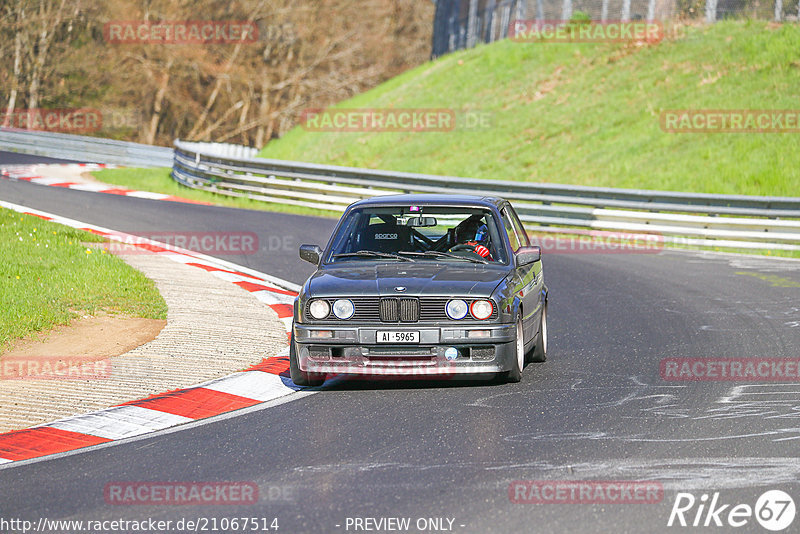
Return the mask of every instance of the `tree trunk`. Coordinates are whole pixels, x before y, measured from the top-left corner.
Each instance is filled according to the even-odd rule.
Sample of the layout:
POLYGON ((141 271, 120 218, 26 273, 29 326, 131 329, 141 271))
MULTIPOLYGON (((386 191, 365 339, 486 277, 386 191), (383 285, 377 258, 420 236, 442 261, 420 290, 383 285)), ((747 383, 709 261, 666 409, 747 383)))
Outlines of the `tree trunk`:
POLYGON ((153 111, 147 131, 145 135, 145 144, 154 144, 162 110, 162 105, 169 83, 170 76, 169 73, 169 69, 171 66, 171 61, 167 66, 167 71, 163 73, 155 99, 154 104, 153 111))
POLYGON ((16 106, 16 102, 20 78, 21 62, 21 38, 18 32, 15 37, 14 61, 13 68, 13 79, 7 109, 4 116, 3 127, 8 127, 11 120, 16 106))

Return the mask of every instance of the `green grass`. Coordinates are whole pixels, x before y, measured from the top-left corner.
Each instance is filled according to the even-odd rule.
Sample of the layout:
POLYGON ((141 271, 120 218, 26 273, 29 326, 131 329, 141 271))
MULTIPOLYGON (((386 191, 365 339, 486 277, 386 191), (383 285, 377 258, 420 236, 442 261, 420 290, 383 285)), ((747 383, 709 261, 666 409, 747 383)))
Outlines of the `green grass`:
POLYGON ((241 197, 233 197, 188 187, 174 181, 170 175, 171 168, 115 168, 91 172, 97 180, 106 183, 143 191, 167 194, 187 199, 212 203, 216 205, 244 209, 271 211, 338 218, 340 214, 324 210, 274 203, 268 203, 241 197))
POLYGON ((67 324, 72 318, 86 313, 91 314, 102 311, 143 318, 166 319, 167 306, 153 282, 118 258, 101 250, 86 247, 83 243, 103 242, 103 238, 87 232, 48 222, 33 216, 21 215, 8 209, 0 209, 0 288, 0 352, 7 349, 13 341, 38 332, 46 332, 56 325, 67 324))
POLYGON ((493 123, 486 129, 409 133, 324 133, 295 128, 282 138, 269 143, 259 154, 263 157, 383 169, 480 178, 713 193, 800 196, 800 134, 692 133, 667 133, 660 128, 659 117, 662 110, 699 109, 800 109, 800 26, 791 24, 776 26, 757 21, 725 21, 711 26, 685 27, 675 36, 655 45, 519 43, 503 41, 451 54, 405 73, 372 90, 339 104, 338 108, 444 108, 487 113, 493 123))

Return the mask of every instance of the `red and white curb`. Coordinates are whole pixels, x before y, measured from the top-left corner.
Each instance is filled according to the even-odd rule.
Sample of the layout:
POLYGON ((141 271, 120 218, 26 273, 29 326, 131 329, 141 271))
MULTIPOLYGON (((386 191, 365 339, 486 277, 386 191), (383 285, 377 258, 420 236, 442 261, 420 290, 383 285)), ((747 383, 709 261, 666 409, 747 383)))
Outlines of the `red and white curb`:
POLYGON ((134 190, 122 187, 96 182, 77 182, 55 177, 47 177, 40 174, 41 169, 54 168, 79 168, 83 170, 93 170, 113 168, 117 168, 117 165, 107 164, 79 163, 66 163, 62 164, 42 164, 8 165, 0 166, 0 177, 8 179, 24 181, 36 184, 85 191, 133 197, 139 198, 206 205, 211 205, 213 203, 187 199, 181 197, 165 194, 134 190))
MULTIPOLYGON (((26 429, 0 434, 0 465, 56 454, 137 436, 267 402, 288 395, 304 388, 294 385, 288 375, 288 345, 281 353, 243 371, 183 389, 167 392, 98 411, 62 419, 26 429)), ((242 287, 277 312, 289 335, 292 319, 293 302, 300 288, 295 284, 228 262, 168 245, 7 202, 0 201, 0 207, 97 234, 113 240, 129 243, 181 263, 208 271, 213 275, 242 287)))

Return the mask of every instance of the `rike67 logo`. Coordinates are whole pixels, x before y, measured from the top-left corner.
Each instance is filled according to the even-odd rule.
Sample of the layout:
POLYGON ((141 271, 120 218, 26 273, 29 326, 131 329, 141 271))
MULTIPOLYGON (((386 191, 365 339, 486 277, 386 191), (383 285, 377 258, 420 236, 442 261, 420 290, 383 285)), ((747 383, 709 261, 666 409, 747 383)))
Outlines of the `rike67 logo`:
POLYGON ((704 493, 698 498, 691 493, 680 492, 676 495, 667 526, 696 527, 720 527, 737 528, 750 524, 753 519, 764 528, 770 531, 783 531, 792 524, 796 513, 795 503, 790 495, 780 490, 768 490, 756 500, 755 507, 745 503, 734 504, 723 502, 718 491, 711 496, 704 493))

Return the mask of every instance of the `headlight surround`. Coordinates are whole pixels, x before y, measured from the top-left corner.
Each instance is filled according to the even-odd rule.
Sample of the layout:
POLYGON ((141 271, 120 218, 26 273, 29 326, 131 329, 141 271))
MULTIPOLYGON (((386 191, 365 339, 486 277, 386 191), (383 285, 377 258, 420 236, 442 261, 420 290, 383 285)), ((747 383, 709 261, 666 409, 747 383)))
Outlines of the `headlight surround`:
POLYGON ((312 300, 309 306, 309 312, 312 318, 319 320, 325 319, 329 315, 330 311, 330 306, 328 302, 324 300, 320 299, 312 300))
POLYGON ((345 320, 349 319, 353 316, 354 312, 354 306, 352 301, 348 299, 337 299, 333 305, 333 312, 336 317, 341 320, 345 320))
POLYGON ((491 301, 487 300, 477 300, 472 302, 470 306, 470 313, 475 319, 482 320, 488 319, 492 315, 493 311, 493 305, 491 301))
POLYGON ((454 299, 449 301, 446 306, 446 312, 449 317, 454 320, 458 320, 462 319, 467 315, 468 309, 467 303, 461 299, 454 299))

